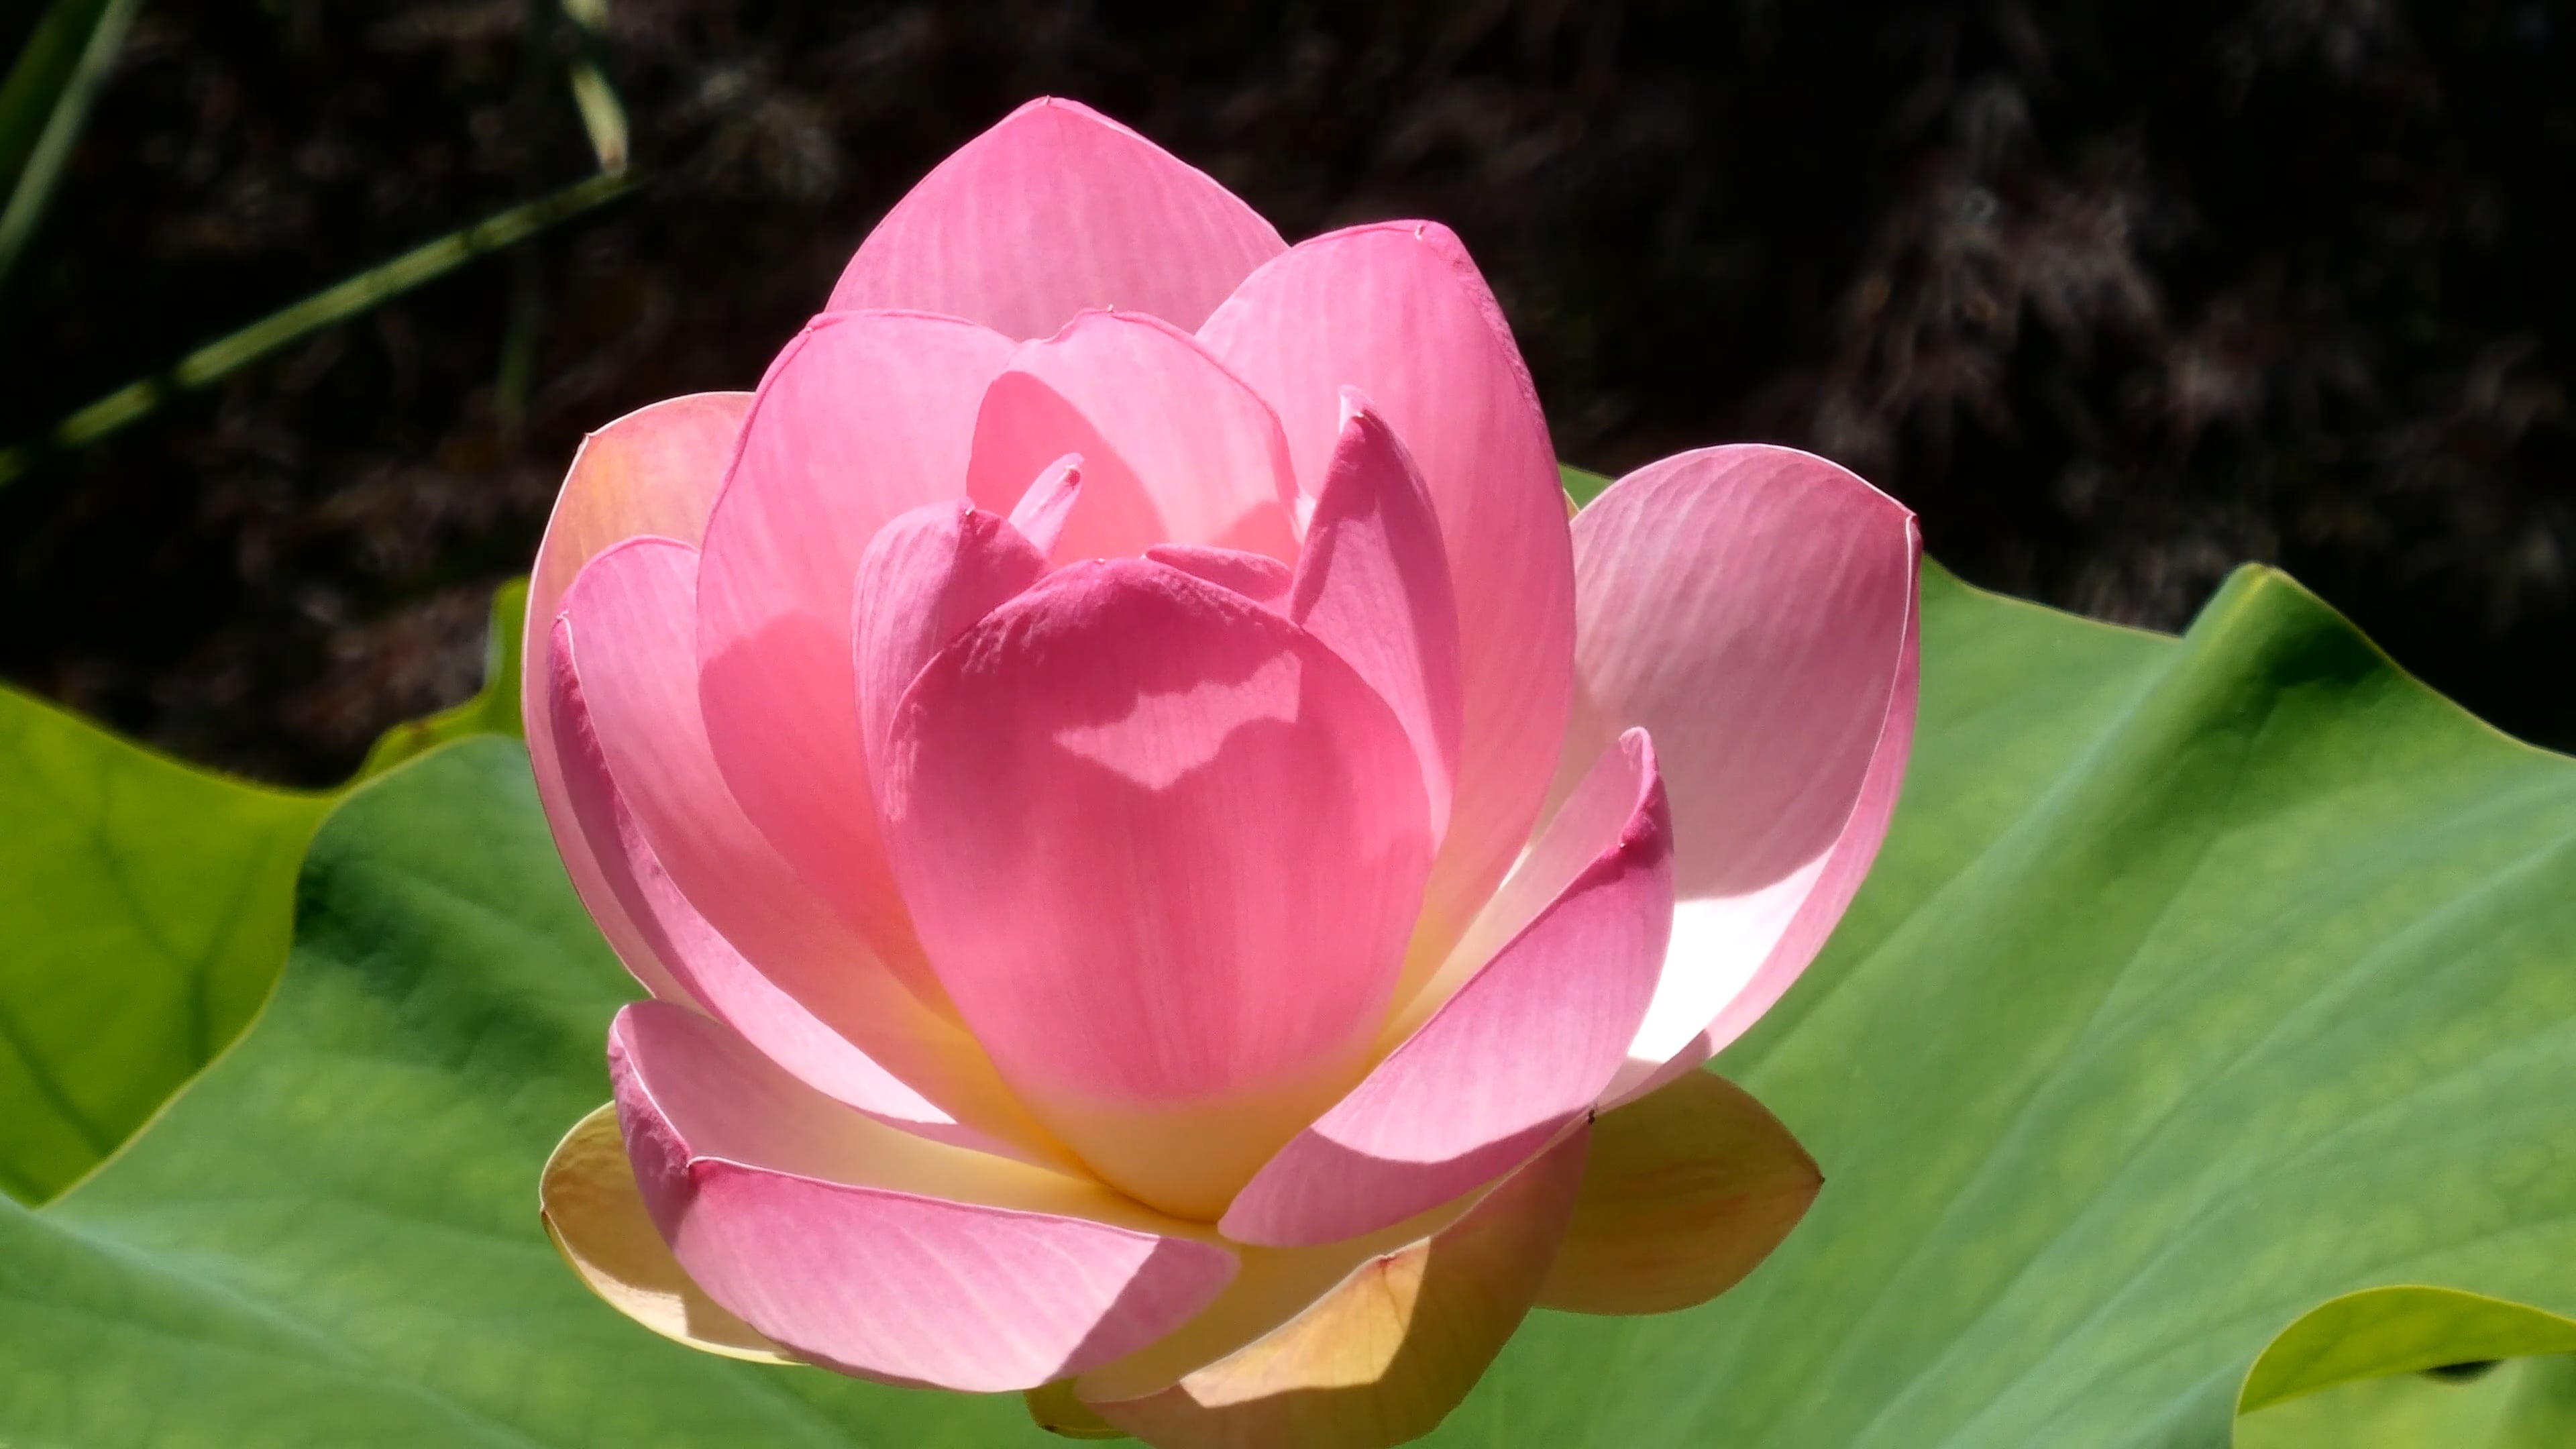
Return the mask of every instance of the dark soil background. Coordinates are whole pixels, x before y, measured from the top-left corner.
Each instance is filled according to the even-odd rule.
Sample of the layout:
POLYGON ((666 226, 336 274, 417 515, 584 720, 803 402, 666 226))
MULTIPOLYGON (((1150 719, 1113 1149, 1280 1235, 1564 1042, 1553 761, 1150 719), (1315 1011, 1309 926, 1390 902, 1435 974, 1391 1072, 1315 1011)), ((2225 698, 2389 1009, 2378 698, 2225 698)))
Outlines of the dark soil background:
MULTIPOLYGON (((1217 174, 1295 237, 1364 218, 1433 215, 1465 236, 1505 302, 1568 460, 1613 473, 1680 446, 1739 438, 1787 441, 1845 460, 1922 512, 1930 551, 1974 581, 2130 623, 2179 628, 2236 561, 2276 561, 2346 610, 2416 672, 2516 734, 2576 746, 2576 460, 2568 393, 2576 355, 2576 13, 2542 1, 1844 5, 1783 0, 904 5, 612 0, 604 61, 630 115, 644 190, 295 347, 0 489, 0 675, 187 756, 284 781, 332 781, 383 727, 471 692, 490 586, 526 567, 560 473, 584 430, 668 393, 752 385, 880 212, 945 152, 1037 92, 1090 100, 1217 174)), ((146 0, 42 231, 0 297, 0 443, 19 439, 193 346, 439 233, 574 181, 594 165, 563 76, 574 33, 550 3, 146 0)), ((0 48, 13 51, 36 6, 0 15, 0 48)))

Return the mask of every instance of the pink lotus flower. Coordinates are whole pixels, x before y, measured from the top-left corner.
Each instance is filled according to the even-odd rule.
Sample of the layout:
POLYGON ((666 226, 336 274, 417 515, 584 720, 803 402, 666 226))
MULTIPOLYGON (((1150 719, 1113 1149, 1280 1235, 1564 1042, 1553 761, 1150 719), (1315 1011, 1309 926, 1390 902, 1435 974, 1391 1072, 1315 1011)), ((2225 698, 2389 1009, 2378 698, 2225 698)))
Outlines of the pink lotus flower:
POLYGON ((651 999, 622 1010, 609 1034, 615 1100, 568 1136, 546 1173, 547 1222, 586 1280, 649 1327, 708 1349, 953 1390, 1030 1390, 1041 1419, 1175 1444, 1396 1443, 1438 1423, 1535 1303, 1612 1313, 1669 1309, 1721 1291, 1778 1241, 1816 1188, 1813 1166, 1757 1105, 1696 1067, 1765 1012, 1816 953, 1881 843, 1915 711, 1915 529, 1907 511, 1826 461, 1772 446, 1687 452, 1626 477, 1570 524, 1543 416, 1500 311, 1456 237, 1429 222, 1358 226, 1293 246, 1213 180, 1080 105, 1025 106, 941 165, 886 217, 754 393, 684 396, 627 416, 588 439, 566 482, 535 571, 525 717, 543 804, 580 895, 651 999))

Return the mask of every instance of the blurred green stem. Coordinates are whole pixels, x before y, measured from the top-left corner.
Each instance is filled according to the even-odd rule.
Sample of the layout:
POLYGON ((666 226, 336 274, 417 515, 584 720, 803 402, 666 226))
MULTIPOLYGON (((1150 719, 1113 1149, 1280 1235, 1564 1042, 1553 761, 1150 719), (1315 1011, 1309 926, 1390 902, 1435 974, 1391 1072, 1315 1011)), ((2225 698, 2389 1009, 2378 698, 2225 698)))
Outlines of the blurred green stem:
POLYGON ((209 385, 282 346, 383 303, 479 257, 513 246, 547 227, 615 199, 639 184, 635 173, 600 174, 544 198, 518 206, 409 251, 189 353, 168 371, 127 385, 70 415, 39 439, 0 451, 0 486, 17 479, 48 451, 78 447, 103 437, 144 416, 174 396, 209 385))
POLYGON ((630 158, 629 124, 621 103, 604 72, 605 32, 608 16, 608 0, 561 0, 561 11, 575 29, 578 53, 568 65, 568 80, 572 95, 601 170, 612 173, 624 170, 630 158))
POLYGON ((4 281, 37 225, 135 10, 137 0, 56 0, 29 38, 0 88, 0 177, 14 177, 5 209, 0 209, 0 281, 4 281))

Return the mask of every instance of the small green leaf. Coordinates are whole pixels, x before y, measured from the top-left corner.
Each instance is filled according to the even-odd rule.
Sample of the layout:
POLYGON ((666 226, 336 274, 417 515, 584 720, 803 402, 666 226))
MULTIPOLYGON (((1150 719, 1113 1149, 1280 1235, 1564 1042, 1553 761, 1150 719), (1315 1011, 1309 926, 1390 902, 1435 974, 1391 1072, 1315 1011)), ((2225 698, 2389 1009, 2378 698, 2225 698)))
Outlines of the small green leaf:
POLYGON ((2238 1398, 2243 1413, 2362 1378, 2429 1370, 2451 1364, 2539 1355, 2576 1353, 2576 1321, 2516 1303, 2438 1288, 2397 1286, 2346 1294, 2309 1312, 2275 1338, 2254 1365, 2238 1398))
POLYGON ((1613 480, 1602 475, 1569 465, 1560 463, 1560 474, 1563 487, 1574 507, 1579 508, 1587 505, 1609 486, 1613 480))
POLYGON ((2355 1381, 2252 1413, 2239 1422, 2235 1449, 2563 1449, 2576 1442, 2576 1358, 2559 1356, 2506 1361, 2471 1377, 2412 1374, 2355 1381))

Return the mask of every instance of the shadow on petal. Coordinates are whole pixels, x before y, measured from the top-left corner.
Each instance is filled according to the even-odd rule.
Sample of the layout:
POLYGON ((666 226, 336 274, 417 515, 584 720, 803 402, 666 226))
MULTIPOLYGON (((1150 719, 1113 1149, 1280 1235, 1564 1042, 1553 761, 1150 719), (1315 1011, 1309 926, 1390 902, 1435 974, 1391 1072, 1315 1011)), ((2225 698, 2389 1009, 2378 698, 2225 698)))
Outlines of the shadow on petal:
POLYGON ((1039 1428, 1061 1437, 1088 1440, 1130 1439, 1126 1432, 1109 1423, 1075 1394, 1072 1379, 1061 1379, 1024 1392, 1024 1399, 1032 1419, 1039 1428))

